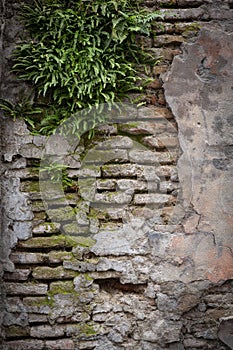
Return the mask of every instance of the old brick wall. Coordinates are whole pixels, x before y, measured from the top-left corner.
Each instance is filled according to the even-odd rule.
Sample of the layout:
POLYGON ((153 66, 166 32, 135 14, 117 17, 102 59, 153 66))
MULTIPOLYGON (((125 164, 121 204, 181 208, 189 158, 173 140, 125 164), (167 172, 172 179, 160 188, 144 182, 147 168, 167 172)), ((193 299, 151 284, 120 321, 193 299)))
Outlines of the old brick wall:
MULTIPOLYGON (((155 25, 156 37, 145 39, 144 44, 155 56, 163 56, 159 64, 143 73, 152 78, 143 96, 137 96, 147 104, 137 112, 130 106, 110 124, 99 126, 92 141, 82 138, 75 153, 65 150, 67 142, 56 136, 48 138, 30 135, 23 120, 13 121, 3 115, 1 121, 2 178, 1 197, 1 278, 5 281, 1 285, 1 300, 2 346, 4 350, 36 349, 157 350, 232 349, 233 292, 232 221, 231 215, 232 171, 232 113, 231 109, 232 87, 232 1, 179 0, 175 1, 144 1, 145 5, 153 9, 158 3, 166 16, 161 26, 155 25), (38 164, 45 151, 50 158, 64 153, 63 160, 69 167, 69 175, 76 185, 64 193, 50 183, 47 198, 40 190, 38 164)), ((15 99, 23 87, 9 71, 9 57, 21 29, 16 20, 19 4, 13 1, 1 1, 2 10, 0 46, 4 53, 1 64, 1 97, 15 99)))

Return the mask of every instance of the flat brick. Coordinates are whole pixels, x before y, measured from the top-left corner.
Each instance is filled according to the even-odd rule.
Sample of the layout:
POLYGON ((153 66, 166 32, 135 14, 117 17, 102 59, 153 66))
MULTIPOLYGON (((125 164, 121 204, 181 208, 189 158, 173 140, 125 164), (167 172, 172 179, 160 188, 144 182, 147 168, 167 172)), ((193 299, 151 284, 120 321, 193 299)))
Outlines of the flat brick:
POLYGON ((39 326, 35 326, 31 327, 30 332, 31 337, 40 338, 57 338, 65 335, 65 327, 63 326, 55 326, 45 325, 41 325, 39 326))
POLYGON ((30 269, 18 269, 13 272, 12 273, 8 272, 4 274, 4 279, 10 281, 25 281, 27 280, 30 273, 30 269))
POLYGON ((159 152, 153 151, 137 150, 133 150, 129 152, 129 158, 131 162, 134 162, 138 164, 146 164, 158 166, 160 163, 160 165, 173 163, 176 159, 173 153, 171 152, 159 152))
POLYGON ((7 282, 5 285, 6 293, 10 295, 45 295, 47 294, 48 286, 45 284, 22 283, 14 283, 7 282))
POLYGON ((136 194, 134 197, 134 203, 137 204, 149 204, 162 205, 170 203, 174 197, 162 194, 136 194))
POLYGON ((46 233, 49 234, 54 233, 58 233, 60 229, 60 224, 58 223, 54 223, 46 222, 44 223, 34 227, 33 229, 33 233, 38 234, 42 234, 46 233))
POLYGON ((19 252, 15 253, 11 253, 11 254, 10 258, 13 263, 28 264, 39 264, 44 262, 47 256, 46 254, 40 253, 32 253, 19 252))
POLYGON ((131 148, 133 144, 133 140, 128 137, 122 136, 115 136, 96 144, 98 145, 94 148, 97 149, 105 150, 114 149, 129 149, 131 148))
POLYGON ((42 248, 40 249, 47 248, 64 247, 68 246, 68 242, 67 244, 65 237, 61 235, 57 235, 59 236, 43 237, 36 237, 29 239, 25 241, 21 241, 19 245, 24 248, 42 248))
POLYGON ((44 343, 42 340, 38 340, 36 339, 34 340, 17 340, 6 342, 5 341, 3 350, 43 350, 44 348, 44 343))
POLYGON ((4 333, 6 338, 24 337, 26 337, 30 335, 30 332, 28 327, 16 326, 15 324, 14 326, 6 327, 4 329, 4 333))
POLYGON ((76 276, 76 274, 72 271, 65 270, 62 266, 59 266, 54 268, 43 266, 39 267, 34 268, 32 274, 35 279, 44 280, 42 279, 49 280, 53 280, 57 279, 59 280, 61 279, 72 278, 76 276))
POLYGON ((75 350, 75 345, 73 341, 74 340, 68 339, 58 339, 60 340, 52 341, 47 341, 45 342, 47 350, 75 350))
POLYGON ((132 198, 132 196, 122 192, 105 192, 103 193, 96 193, 94 200, 95 203, 116 204, 125 204, 130 202, 132 198))
POLYGON ((189 8, 187 9, 162 9, 160 10, 163 15, 164 13, 165 19, 166 20, 178 20, 176 21, 183 20, 188 20, 186 21, 193 20, 208 19, 209 17, 208 12, 203 8, 189 8))
POLYGON ((115 150, 110 148, 110 149, 103 150, 95 149, 91 150, 83 160, 83 163, 82 163, 85 168, 86 165, 93 164, 103 164, 109 161, 115 161, 128 160, 128 156, 126 150, 119 149, 121 150, 115 149, 115 150))

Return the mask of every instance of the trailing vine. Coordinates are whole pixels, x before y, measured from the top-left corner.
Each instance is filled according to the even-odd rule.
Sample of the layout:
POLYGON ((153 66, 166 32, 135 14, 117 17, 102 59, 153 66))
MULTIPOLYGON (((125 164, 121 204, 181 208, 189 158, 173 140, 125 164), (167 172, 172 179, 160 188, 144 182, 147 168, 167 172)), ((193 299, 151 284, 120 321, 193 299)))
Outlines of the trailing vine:
MULTIPOLYGON (((150 35, 152 21, 162 17, 159 11, 151 12, 140 7, 138 3, 132 0, 33 0, 32 4, 22 6, 21 17, 27 31, 26 38, 19 43, 14 53, 14 61, 13 70, 19 78, 30 83, 34 90, 34 99, 30 108, 27 104, 27 114, 21 113, 29 124, 33 132, 49 135, 64 121, 77 111, 87 109, 93 106, 98 109, 99 104, 106 103, 110 106, 116 102, 121 101, 123 97, 131 91, 135 91, 138 79, 137 65, 148 62, 152 58, 140 46, 137 40, 138 35, 150 35)), ((0 105, 4 110, 15 117, 17 117, 14 111, 18 107, 1 100, 0 105)))

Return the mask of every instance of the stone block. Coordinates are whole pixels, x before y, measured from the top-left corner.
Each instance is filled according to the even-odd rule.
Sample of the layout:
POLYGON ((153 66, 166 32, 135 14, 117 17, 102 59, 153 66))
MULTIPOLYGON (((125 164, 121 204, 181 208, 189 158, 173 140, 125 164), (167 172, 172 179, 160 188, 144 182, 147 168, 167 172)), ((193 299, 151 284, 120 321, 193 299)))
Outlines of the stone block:
POLYGON ((173 199, 173 197, 168 195, 162 194, 135 194, 134 199, 134 203, 137 204, 141 205, 142 204, 152 204, 159 205, 159 206, 171 203, 173 199))
POLYGON ((143 172, 143 168, 140 166, 136 164, 108 164, 101 167, 102 171, 103 177, 137 177, 137 176, 142 174, 143 172))
POLYGON ((158 149, 162 149, 167 148, 169 151, 171 147, 172 148, 178 147, 179 144, 178 137, 170 135, 171 136, 166 136, 160 135, 162 136, 147 136, 143 138, 143 143, 148 146, 152 148, 158 149))
POLYGON ((28 144, 21 146, 19 150, 19 154, 26 158, 31 158, 40 159, 42 158, 43 150, 42 148, 38 147, 33 144, 28 144))
POLYGON ((106 192, 102 193, 96 193, 95 195, 94 202, 98 203, 111 204, 109 205, 116 204, 128 204, 132 200, 132 196, 131 194, 127 194, 123 192, 106 192))
POLYGON ((127 161, 128 159, 128 155, 126 150, 118 149, 105 149, 107 150, 92 149, 87 154, 83 160, 82 165, 84 167, 86 167, 86 165, 93 164, 103 164, 109 161, 116 162, 127 161))
POLYGON ((40 314, 34 313, 36 314, 30 313, 28 316, 28 320, 30 324, 37 323, 47 323, 48 321, 48 316, 46 315, 40 314))
POLYGON ((47 284, 43 284, 37 283, 39 284, 27 283, 14 283, 7 282, 5 285, 6 293, 10 295, 46 295, 47 293, 48 288, 47 284))
POLYGON ((99 190, 115 190, 116 188, 116 180, 108 179, 100 179, 102 180, 97 180, 96 184, 96 188, 99 190))
POLYGON ((58 223, 54 223, 46 222, 44 223, 34 227, 33 229, 33 233, 36 234, 47 234, 58 233, 60 229, 60 224, 58 223))
POLYGON ((71 207, 65 206, 66 207, 61 207, 57 209, 49 209, 48 208, 47 213, 49 216, 54 222, 69 221, 75 220, 75 213, 73 209, 71 207))
POLYGON ((4 276, 4 279, 7 281, 25 281, 27 280, 29 275, 31 271, 28 269, 16 269, 14 272, 10 273, 11 272, 6 272, 4 276))
POLYGON ((42 266, 40 267, 36 267, 34 268, 32 273, 33 277, 37 280, 60 280, 70 278, 72 278, 76 276, 76 272, 75 274, 74 271, 70 271, 66 270, 61 266, 56 267, 52 268, 50 267, 42 266))
POLYGON ((4 330, 5 337, 8 338, 14 338, 19 337, 17 338, 24 337, 28 337, 30 335, 30 331, 28 327, 14 326, 9 326, 11 327, 6 327, 4 330))
POLYGON ((115 136, 101 142, 96 145, 95 149, 106 150, 112 150, 112 149, 116 150, 123 149, 130 149, 133 145, 133 141, 131 138, 124 136, 122 136, 118 135, 120 136, 115 136))
POLYGON ((164 118, 159 120, 153 121, 154 120, 148 121, 137 121, 130 123, 125 124, 121 124, 119 125, 120 131, 127 133, 131 135, 160 135, 161 133, 168 132, 175 132, 174 126, 170 123, 164 118))
POLYGON ((64 261, 65 260, 69 260, 73 259, 73 254, 71 252, 59 251, 52 251, 48 253, 48 259, 50 263, 60 263, 64 261))
POLYGON ((67 338, 65 339, 60 339, 55 341, 49 340, 45 342, 46 348, 48 350, 76 350, 75 345, 72 339, 67 339, 67 338))
POLYGON ((24 339, 26 340, 15 340, 7 342, 5 342, 3 350, 33 350, 35 349, 38 350, 43 350, 44 348, 44 342, 41 340, 36 340, 38 339, 32 340, 34 339, 28 339, 30 340, 24 339))
POLYGON ((30 333, 31 337, 36 338, 57 338, 61 337, 65 335, 65 326, 59 325, 52 326, 48 325, 40 325, 38 326, 32 326, 30 330, 30 333))
POLYGON ((54 234, 54 236, 46 237, 37 237, 31 238, 25 241, 20 242, 19 245, 20 247, 27 248, 41 248, 39 249, 47 248, 64 247, 69 245, 66 240, 66 237, 62 235, 55 236, 54 234))
POLYGON ((148 164, 156 166, 166 164, 170 164, 174 162, 175 160, 174 154, 171 152, 160 152, 141 150, 133 150, 129 151, 129 158, 131 162, 134 162, 138 164, 148 164))
POLYGON ((38 264, 43 263, 46 259, 47 255, 42 253, 31 253, 20 252, 16 253, 11 253, 11 255, 10 257, 12 262, 19 264, 38 264))

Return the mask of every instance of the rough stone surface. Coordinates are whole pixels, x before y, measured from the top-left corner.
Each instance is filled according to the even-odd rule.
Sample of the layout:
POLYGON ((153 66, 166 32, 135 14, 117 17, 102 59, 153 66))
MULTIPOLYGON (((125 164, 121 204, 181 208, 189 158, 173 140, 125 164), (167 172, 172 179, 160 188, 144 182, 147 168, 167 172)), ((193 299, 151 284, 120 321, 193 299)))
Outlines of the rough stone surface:
MULTIPOLYGON (((75 141, 76 154, 68 140, 55 134, 47 140, 44 136, 31 136, 23 120, 14 121, 1 114, 1 185, 0 256, 1 262, 0 277, 1 281, 0 320, 1 328, 0 347, 5 350, 79 350, 197 350, 226 350, 232 347, 233 284, 232 243, 232 53, 232 1, 176 0, 145 0, 143 5, 153 11, 159 4, 165 17, 152 22, 152 36, 137 39, 155 58, 162 56, 158 65, 141 69, 142 78, 147 81, 143 93, 131 95, 143 105, 137 109, 128 106, 119 116, 117 122, 97 127, 94 139, 75 141), (35 166, 44 152, 53 159, 61 159, 68 168, 67 174, 74 184, 68 189, 41 176, 35 166)), ((16 102, 22 90, 30 92, 28 87, 9 72, 10 56, 23 29, 16 21, 20 6, 15 0, 0 1, 0 48, 2 52, 0 67, 0 96, 16 102)))

